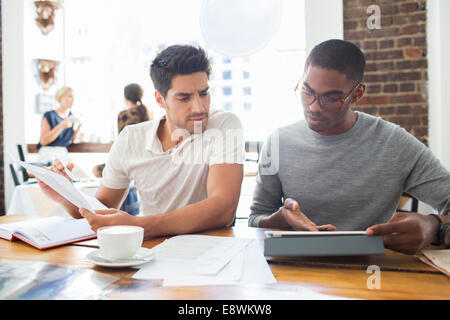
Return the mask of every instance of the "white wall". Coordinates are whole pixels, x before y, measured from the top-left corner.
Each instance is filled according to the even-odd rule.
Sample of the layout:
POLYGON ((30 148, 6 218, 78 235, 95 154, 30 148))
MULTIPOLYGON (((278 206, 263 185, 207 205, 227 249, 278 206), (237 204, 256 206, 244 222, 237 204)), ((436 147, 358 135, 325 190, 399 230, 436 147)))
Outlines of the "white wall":
POLYGON ((16 143, 23 143, 25 139, 24 107, 25 105, 25 78, 24 53, 25 49, 24 36, 24 1, 12 1, 2 0, 2 69, 3 73, 2 77, 3 91, 3 127, 4 149, 4 178, 6 207, 8 206, 11 193, 14 188, 9 168, 10 161, 8 155, 17 155, 16 143))
MULTIPOLYGON (((34 0, 2 0, 2 51, 3 73, 2 77, 3 87, 3 125, 4 147, 4 166, 5 204, 7 209, 14 187, 9 168, 10 159, 9 154, 18 159, 17 145, 39 141, 40 124, 43 116, 36 113, 36 94, 43 91, 36 79, 36 67, 35 60, 39 58, 44 59, 61 60, 63 39, 62 16, 61 10, 56 10, 55 29, 45 37, 35 23, 36 14, 34 0)), ((46 93, 53 94, 57 86, 62 84, 62 72, 57 83, 46 93)))
POLYGON ((434 154, 439 158, 444 166, 450 170, 450 89, 450 43, 449 39, 450 29, 450 20, 448 16, 450 13, 450 1, 446 0, 433 0, 427 2, 428 16, 427 15, 428 66, 429 84, 428 88, 429 106, 429 145, 434 154))
POLYGON ((329 39, 343 39, 343 2, 334 0, 305 0, 305 33, 306 37, 305 42, 306 55, 308 55, 312 48, 319 43, 329 39))

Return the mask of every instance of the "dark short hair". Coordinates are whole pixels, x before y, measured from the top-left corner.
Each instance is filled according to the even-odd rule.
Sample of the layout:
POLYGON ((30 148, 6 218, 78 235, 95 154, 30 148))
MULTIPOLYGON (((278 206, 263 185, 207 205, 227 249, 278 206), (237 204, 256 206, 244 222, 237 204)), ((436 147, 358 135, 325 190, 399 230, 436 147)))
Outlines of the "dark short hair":
POLYGON ((197 72, 206 72, 209 80, 211 69, 210 62, 204 50, 200 47, 196 47, 189 45, 173 45, 165 49, 158 54, 153 61, 150 68, 150 75, 154 85, 154 88, 160 92, 165 97, 171 86, 172 78, 176 75, 188 75, 197 72))
POLYGON ((333 39, 322 42, 314 47, 308 57, 305 63, 305 71, 310 65, 332 70, 335 70, 345 74, 348 80, 356 83, 362 81, 365 67, 365 59, 364 55, 356 45, 348 41, 336 39, 333 39))

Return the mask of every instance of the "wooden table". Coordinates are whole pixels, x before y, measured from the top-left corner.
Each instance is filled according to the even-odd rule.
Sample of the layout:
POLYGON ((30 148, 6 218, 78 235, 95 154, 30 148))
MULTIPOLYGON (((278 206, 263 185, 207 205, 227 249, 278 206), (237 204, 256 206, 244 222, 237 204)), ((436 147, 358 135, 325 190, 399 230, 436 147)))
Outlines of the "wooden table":
MULTIPOLYGON (((385 255, 352 257, 304 258, 268 258, 271 270, 278 282, 270 285, 220 286, 161 287, 161 280, 139 280, 131 278, 137 269, 127 268, 112 269, 96 266, 84 260, 86 255, 97 248, 97 240, 91 240, 42 251, 36 249, 20 241, 12 242, 0 239, 0 259, 13 260, 45 261, 49 263, 70 265, 82 268, 89 268, 96 271, 120 277, 119 281, 113 285, 107 297, 113 299, 214 299, 235 300, 258 299, 292 299, 303 297, 302 292, 311 290, 317 293, 342 297, 365 299, 450 299, 450 278, 420 261, 414 257, 387 250, 385 255), (380 289, 369 289, 367 285, 368 278, 373 275, 366 270, 372 264, 380 267, 380 289)), ((251 228, 239 223, 236 227, 213 230, 202 233, 208 235, 258 238, 261 247, 263 247, 263 229, 251 228)), ((26 218, 19 216, 4 216, 0 218, 0 223, 14 222, 26 218)), ((162 242, 166 238, 156 238, 144 241, 144 246, 150 248, 162 242)))
MULTIPOLYGON (((83 143, 76 143, 72 144, 68 147, 68 151, 70 152, 85 153, 107 153, 109 152, 112 145, 112 142, 104 143, 85 143, 81 142, 83 143)), ((28 143, 27 148, 28 153, 38 153, 37 144, 29 144, 28 143)))

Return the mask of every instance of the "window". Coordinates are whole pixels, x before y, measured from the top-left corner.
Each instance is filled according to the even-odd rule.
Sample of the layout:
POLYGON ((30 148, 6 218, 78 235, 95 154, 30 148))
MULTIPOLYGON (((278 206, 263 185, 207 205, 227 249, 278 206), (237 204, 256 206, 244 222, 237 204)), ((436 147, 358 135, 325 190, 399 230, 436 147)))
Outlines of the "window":
POLYGON ((225 103, 223 107, 225 111, 231 111, 232 109, 232 103, 228 102, 226 103, 225 103))
POLYGON ((176 0, 154 1, 128 0, 124 6, 122 0, 64 0, 66 49, 65 82, 74 89, 75 101, 72 111, 83 121, 83 130, 86 141, 93 140, 109 141, 117 135, 117 114, 125 108, 123 100, 123 87, 129 83, 139 83, 144 89, 143 101, 157 118, 163 114, 163 110, 156 105, 153 93, 154 89, 149 74, 149 67, 156 54, 169 45, 182 43, 202 46, 207 52, 212 64, 212 72, 210 82, 212 107, 229 108, 239 117, 243 125, 246 140, 265 140, 268 135, 278 127, 286 125, 304 117, 293 93, 293 88, 302 74, 305 55, 304 32, 304 0, 283 0, 281 25, 274 37, 266 47, 250 56, 242 57, 229 57, 223 56, 207 46, 198 23, 203 0, 180 1, 176 0), (161 31, 160 25, 167 25, 168 20, 175 21, 184 28, 177 28, 168 26, 161 31), (276 113, 272 112, 275 104, 278 108, 276 113), (102 12, 101 23, 97 12, 102 12))
POLYGON ((223 87, 222 89, 222 93, 224 96, 228 96, 232 95, 232 88, 230 87, 223 87))
POLYGON ((230 80, 232 76, 231 73, 231 71, 223 71, 222 75, 222 79, 225 80, 230 80))

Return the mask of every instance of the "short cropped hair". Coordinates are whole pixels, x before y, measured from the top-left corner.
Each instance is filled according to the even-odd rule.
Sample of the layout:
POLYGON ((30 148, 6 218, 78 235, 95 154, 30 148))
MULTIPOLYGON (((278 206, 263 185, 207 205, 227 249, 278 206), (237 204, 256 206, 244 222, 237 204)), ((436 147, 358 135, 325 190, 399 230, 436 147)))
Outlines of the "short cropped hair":
POLYGON ((196 47, 189 45, 174 45, 165 49, 158 54, 153 61, 150 68, 150 75, 154 85, 154 88, 160 92, 165 98, 168 91, 171 87, 172 78, 176 75, 188 75, 197 72, 206 72, 209 80, 211 69, 210 62, 204 50, 200 47, 196 47))
POLYGON ((344 73, 347 77, 347 79, 355 83, 362 81, 366 62, 364 55, 356 45, 348 41, 336 39, 333 39, 322 42, 314 47, 308 57, 305 63, 305 71, 311 65, 344 73))
POLYGON ((59 88, 55 93, 55 100, 58 102, 60 102, 61 97, 68 93, 68 92, 73 91, 71 87, 66 86, 59 88))

